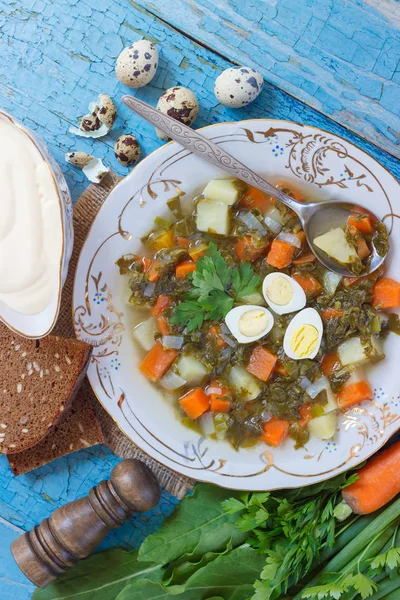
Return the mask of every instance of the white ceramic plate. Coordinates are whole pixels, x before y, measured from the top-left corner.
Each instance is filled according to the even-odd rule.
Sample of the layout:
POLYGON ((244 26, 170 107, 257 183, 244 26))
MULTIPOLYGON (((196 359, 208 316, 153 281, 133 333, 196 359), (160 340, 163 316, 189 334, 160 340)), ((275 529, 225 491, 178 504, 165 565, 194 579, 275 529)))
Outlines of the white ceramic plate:
POLYGON ((40 338, 49 334, 55 325, 60 309, 62 288, 67 277, 69 261, 72 253, 74 236, 72 218, 72 203, 68 187, 60 168, 49 152, 47 147, 43 141, 37 134, 25 127, 12 116, 0 110, 0 119, 7 119, 22 132, 26 139, 27 146, 33 144, 41 156, 43 162, 50 173, 58 198, 62 231, 62 246, 58 274, 58 284, 53 293, 50 302, 40 313, 27 315, 16 311, 0 300, 0 320, 16 333, 28 338, 40 338))
MULTIPOLYGON (((131 310, 128 304, 127 279, 119 275, 115 262, 123 253, 140 252, 140 238, 151 229, 155 216, 168 214, 166 201, 181 191, 190 199, 211 179, 226 175, 173 142, 159 149, 144 160, 113 190, 94 222, 81 253, 76 275, 73 305, 74 324, 77 337, 95 345, 88 374, 91 385, 99 400, 125 434, 142 449, 165 466, 195 479, 211 482, 225 487, 250 490, 260 490, 303 486, 331 477, 359 463, 378 449, 400 426, 400 390, 398 368, 400 337, 391 334, 385 344, 387 359, 370 370, 370 378, 375 390, 374 400, 348 411, 340 417, 340 427, 333 441, 310 440, 305 449, 294 450, 292 441, 288 440, 277 450, 262 444, 235 452, 228 443, 204 438, 182 425, 176 418, 170 405, 138 370, 139 356, 131 338, 131 310)), ((394 265, 400 265, 400 222, 394 215, 400 215, 400 187, 392 175, 374 160, 349 142, 321 130, 284 121, 262 119, 232 123, 224 123, 204 128, 202 132, 272 182, 285 181, 311 198, 352 200, 373 210, 391 229, 391 249, 387 264, 388 275, 399 279, 394 265)))

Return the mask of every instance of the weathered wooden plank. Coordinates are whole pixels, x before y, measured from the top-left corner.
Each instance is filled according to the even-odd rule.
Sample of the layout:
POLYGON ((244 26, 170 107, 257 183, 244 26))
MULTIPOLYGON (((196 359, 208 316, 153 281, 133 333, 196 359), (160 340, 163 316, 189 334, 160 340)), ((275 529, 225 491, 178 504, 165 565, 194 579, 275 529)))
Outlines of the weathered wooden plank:
POLYGON ((118 102, 119 117, 114 130, 106 138, 91 141, 68 134, 68 129, 78 116, 86 112, 88 102, 100 92, 110 93, 117 100, 127 89, 116 81, 114 73, 114 62, 122 47, 144 36, 155 41, 160 49, 160 64, 156 77, 150 84, 137 92, 139 97, 154 104, 164 89, 177 83, 191 88, 199 97, 200 111, 196 126, 202 126, 213 122, 265 116, 283 118, 321 127, 343 136, 361 146, 381 161, 394 173, 399 173, 398 162, 329 119, 271 85, 267 84, 261 96, 246 109, 228 109, 218 104, 213 92, 215 77, 232 64, 180 34, 143 9, 132 6, 125 0, 22 0, 0 4, 0 106, 11 112, 43 137, 63 169, 75 200, 81 194, 87 182, 80 171, 64 163, 64 152, 79 149, 99 156, 118 173, 124 175, 128 171, 114 159, 113 142, 123 132, 135 132, 146 155, 161 144, 150 125, 146 124, 118 102))
POLYGON ((396 0, 291 0, 175 0, 171 6, 171 0, 136 0, 140 5, 234 61, 259 69, 267 80, 398 157, 400 156, 400 3, 396 0))

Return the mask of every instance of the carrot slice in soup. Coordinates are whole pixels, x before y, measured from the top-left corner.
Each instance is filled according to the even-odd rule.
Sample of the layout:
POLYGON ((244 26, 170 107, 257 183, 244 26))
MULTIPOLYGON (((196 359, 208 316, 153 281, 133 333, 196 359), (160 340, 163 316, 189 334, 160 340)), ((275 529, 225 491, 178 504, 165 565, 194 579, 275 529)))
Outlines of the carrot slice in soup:
POLYGON ((191 242, 191 240, 182 236, 178 236, 175 238, 178 246, 182 248, 187 248, 190 246, 191 242))
POLYGON ((307 297, 310 298, 318 294, 322 289, 321 285, 316 278, 311 275, 303 275, 295 272, 292 276, 299 284, 305 292, 307 297))
POLYGON ((333 308, 329 308, 327 309, 326 309, 321 312, 321 316, 326 320, 330 320, 331 319, 340 317, 343 315, 343 311, 333 308))
POLYGON ((147 274, 148 276, 148 281, 153 282, 159 279, 159 274, 158 270, 160 266, 159 261, 155 260, 154 260, 151 265, 149 270, 147 274))
POLYGON ((140 371, 153 382, 158 381, 167 370, 178 355, 178 351, 173 349, 165 349, 160 342, 156 342, 154 345, 145 357, 139 367, 140 371))
POLYGON ((357 253, 360 259, 362 260, 368 256, 369 256, 370 252, 370 250, 364 238, 360 237, 357 241, 357 253))
POLYGON ((275 239, 271 244, 271 248, 265 261, 270 265, 279 269, 285 268, 291 264, 295 253, 297 249, 296 247, 284 241, 275 239))
POLYGON ((161 315, 161 316, 157 318, 157 324, 159 332, 163 335, 167 335, 171 332, 168 321, 166 317, 161 315))
POLYGON ((371 389, 370 384, 366 381, 362 381, 360 382, 354 383, 344 387, 337 397, 337 402, 340 409, 349 407, 359 403, 365 400, 373 398, 373 393, 371 389))
POLYGON ((400 306, 400 284, 394 280, 389 278, 382 278, 377 281, 374 287, 374 292, 373 305, 377 308, 394 308, 400 306))
POLYGON ((321 368, 325 376, 328 377, 337 369, 341 368, 341 364, 338 353, 327 353, 323 358, 321 364, 321 368))
POLYGON ((152 264, 152 260, 146 257, 142 257, 141 260, 142 265, 144 274, 145 273, 148 272, 152 264))
POLYGON ((179 278, 186 278, 188 274, 196 270, 196 266, 195 262, 191 261, 184 261, 176 266, 176 277, 179 278))
POLYGON ((348 217, 348 222, 349 226, 355 227, 360 232, 369 234, 373 232, 373 227, 372 222, 370 217, 366 216, 357 216, 356 215, 348 217))
POLYGON ((261 439, 269 445, 277 447, 284 441, 288 434, 290 425, 288 421, 281 419, 273 417, 267 422, 263 424, 264 433, 262 434, 261 439))
POLYGON ((313 405, 312 403, 308 403, 299 407, 298 411, 301 417, 302 418, 298 421, 298 425, 303 428, 307 425, 312 418, 312 413, 313 405))
POLYGON ((255 246, 253 240, 251 236, 244 236, 235 244, 234 248, 236 253, 238 257, 241 261, 253 261, 256 259, 264 252, 265 248, 255 246))
POLYGON ((218 412, 225 413, 229 412, 232 397, 230 389, 219 384, 218 381, 214 380, 210 382, 208 390, 212 390, 211 394, 207 391, 210 402, 210 410, 213 412, 218 412))
POLYGON ((192 390, 180 399, 179 402, 182 408, 190 418, 194 420, 203 414, 209 407, 209 398, 201 388, 197 388, 192 390))
POLYGON ((253 375, 259 379, 263 381, 267 381, 271 374, 274 369, 275 365, 277 361, 277 357, 270 352, 265 348, 261 346, 256 346, 252 352, 246 370, 253 375))
POLYGON ((171 302, 169 296, 165 295, 159 295, 152 309, 152 315, 157 318, 158 317, 163 313, 166 308, 168 308, 171 302))
POLYGON ((270 196, 254 187, 250 186, 242 197, 239 203, 239 207, 244 208, 253 209, 257 209, 263 214, 266 212, 273 202, 270 196))
POLYGON ((203 257, 208 247, 207 244, 199 244, 195 246, 194 246, 188 250, 189 255, 193 261, 197 262, 199 259, 203 257))
POLYGON ((210 337, 211 335, 214 339, 215 344, 218 349, 220 349, 228 345, 222 337, 221 334, 221 330, 219 326, 218 325, 214 325, 210 327, 209 331, 210 337))
POLYGON ((308 264, 314 262, 315 262, 316 258, 314 254, 310 253, 307 253, 292 261, 294 265, 301 265, 308 264))

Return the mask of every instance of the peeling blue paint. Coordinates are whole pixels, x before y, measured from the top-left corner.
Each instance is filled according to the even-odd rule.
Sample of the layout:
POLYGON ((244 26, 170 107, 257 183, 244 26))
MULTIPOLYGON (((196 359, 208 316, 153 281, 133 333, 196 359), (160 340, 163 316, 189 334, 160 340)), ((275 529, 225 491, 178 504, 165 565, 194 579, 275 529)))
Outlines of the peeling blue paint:
POLYGON ((184 30, 237 63, 250 65, 260 70, 265 79, 345 126, 395 155, 400 157, 400 140, 391 133, 400 131, 400 120, 397 108, 400 98, 400 2, 368 3, 362 0, 274 0, 227 0, 223 3, 212 3, 207 0, 174 0, 173 11, 169 14, 170 0, 158 0, 150 3, 146 0, 136 0, 139 4, 164 18, 168 13, 168 22, 184 30), (319 88, 326 91, 330 87, 327 102, 316 95, 314 87, 303 83, 299 75, 305 66, 313 71, 319 88), (398 102, 386 101, 382 91, 387 84, 392 84, 398 102), (230 28, 229 45, 224 38, 223 30, 227 21, 237 27, 230 28), (288 55, 294 67, 289 71, 278 68, 288 55), (375 127, 373 118, 386 121, 386 128, 375 127), (355 99, 348 97, 349 85, 356 95, 355 99), (251 31, 250 43, 242 34, 251 31), (343 106, 342 110, 332 109, 339 104, 343 106))

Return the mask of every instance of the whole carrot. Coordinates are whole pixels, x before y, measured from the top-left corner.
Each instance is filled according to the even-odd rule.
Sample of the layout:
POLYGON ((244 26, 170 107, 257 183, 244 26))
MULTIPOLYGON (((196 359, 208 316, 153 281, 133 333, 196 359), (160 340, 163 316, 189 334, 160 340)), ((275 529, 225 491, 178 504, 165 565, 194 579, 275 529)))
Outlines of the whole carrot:
POLYGON ((358 472, 359 479, 354 483, 345 488, 342 492, 342 496, 345 501, 356 514, 369 514, 379 509, 393 499, 396 495, 400 493, 400 440, 374 457, 363 467, 358 472))

